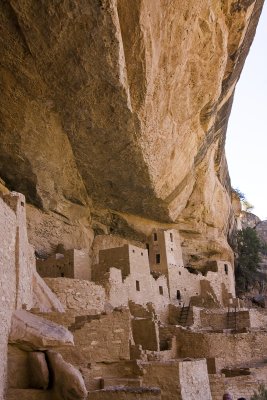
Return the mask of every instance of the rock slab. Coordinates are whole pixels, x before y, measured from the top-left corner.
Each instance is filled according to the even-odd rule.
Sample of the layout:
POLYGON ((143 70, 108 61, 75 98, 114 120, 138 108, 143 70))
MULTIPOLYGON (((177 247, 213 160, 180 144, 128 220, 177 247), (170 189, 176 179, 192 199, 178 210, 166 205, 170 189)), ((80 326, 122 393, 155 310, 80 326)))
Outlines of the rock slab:
POLYGON ((14 312, 12 316, 11 327, 9 338, 9 344, 15 344, 21 348, 28 351, 37 350, 44 350, 52 347, 59 346, 73 345, 73 335, 64 327, 55 323, 34 315, 29 312, 22 310, 14 312))

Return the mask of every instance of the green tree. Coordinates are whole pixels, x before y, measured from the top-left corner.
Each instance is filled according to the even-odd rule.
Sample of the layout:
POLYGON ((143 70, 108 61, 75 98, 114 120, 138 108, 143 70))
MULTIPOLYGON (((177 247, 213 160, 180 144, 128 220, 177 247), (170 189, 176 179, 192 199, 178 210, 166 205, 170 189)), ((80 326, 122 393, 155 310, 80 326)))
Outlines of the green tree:
POLYGON ((245 201, 246 198, 244 193, 242 192, 237 188, 235 188, 231 189, 235 192, 238 197, 239 197, 240 201, 245 201))
POLYGON ((252 284, 257 281, 260 258, 261 243, 259 239, 255 230, 249 227, 238 232, 237 237, 237 251, 238 253, 236 269, 235 271, 236 275, 236 282, 237 290, 241 292, 248 291, 252 284))
POLYGON ((235 188, 231 190, 238 196, 240 201, 242 205, 242 208, 247 212, 251 212, 254 208, 254 207, 246 198, 245 194, 238 189, 239 188, 235 188))

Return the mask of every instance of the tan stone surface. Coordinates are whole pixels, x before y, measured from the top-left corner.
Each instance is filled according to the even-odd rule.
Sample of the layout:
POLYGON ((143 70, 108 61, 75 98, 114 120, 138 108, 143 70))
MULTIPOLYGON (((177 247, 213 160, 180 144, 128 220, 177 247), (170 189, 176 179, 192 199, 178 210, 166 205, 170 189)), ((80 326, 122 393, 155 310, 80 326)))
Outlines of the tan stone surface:
POLYGON ((19 388, 21 389, 30 387, 29 360, 28 357, 28 352, 21 350, 17 346, 13 345, 8 345, 8 362, 7 366, 8 380, 8 388, 19 388))
POLYGON ((229 366, 251 362, 256 362, 265 358, 267 354, 267 332, 263 330, 253 331, 244 333, 202 332, 191 332, 183 330, 176 331, 177 341, 177 353, 178 357, 194 357, 217 358, 221 359, 222 366, 229 366))
POLYGON ((25 198, 22 194, 11 192, 0 196, 0 318, 1 322, 0 327, 0 353, 1 357, 0 368, 0 399, 2 400, 7 378, 7 373, 6 369, 7 361, 7 345, 12 313, 14 309, 24 307, 29 309, 32 305, 32 275, 34 268, 33 252, 29 245, 27 237, 25 209, 25 198))
POLYGON ((88 396, 88 400, 161 400, 161 396, 159 388, 142 388, 134 390, 130 388, 118 388, 110 388, 106 390, 100 391, 94 391, 90 392, 88 396))
POLYGON ((240 220, 241 218, 242 229, 244 229, 248 227, 253 228, 255 228, 261 221, 259 217, 252 213, 244 211, 243 212, 242 210, 240 220))
POLYGON ((189 256, 197 245, 200 256, 216 252, 226 259, 231 259, 231 252, 227 244, 226 237, 232 215, 227 167, 224 155, 225 130, 231 106, 233 92, 253 36, 263 1, 243 2, 237 6, 235 0, 230 0, 222 5, 216 0, 179 2, 127 0, 77 3, 73 8, 69 3, 33 5, 30 0, 9 0, 1 3, 1 24, 4 28, 1 36, 2 94, 1 100, 2 118, 0 171, 6 183, 25 193, 32 203, 62 215, 72 222, 76 214, 79 221, 84 213, 88 216, 89 194, 98 205, 167 222, 178 220, 185 239, 194 233, 194 239, 187 248, 189 256))
POLYGON ((179 363, 179 376, 181 388, 181 396, 182 400, 200 400, 198 399, 212 400, 210 389, 209 379, 208 374, 206 360, 194 360, 190 361, 184 361, 179 363))
POLYGON ((37 259, 36 264, 36 268, 39 274, 43 277, 49 277, 53 278, 60 277, 72 278, 84 280, 91 280, 91 262, 88 249, 83 249, 79 250, 75 249, 68 250, 64 250, 58 251, 53 255, 44 260, 45 259, 37 259))
MULTIPOLYGON (((141 229, 140 217, 164 223, 173 223, 180 231, 185 263, 193 264, 200 269, 207 260, 224 260, 233 265, 233 254, 226 239, 235 230, 237 209, 231 202, 230 182, 224 153, 225 133, 236 84, 253 37, 263 1, 229 0, 221 3, 216 0, 186 2, 158 0, 89 0, 85 2, 40 2, 32 0, 5 0, 0 3, 0 22, 2 29, 0 40, 1 131, 0 136, 0 173, 9 187, 24 193, 32 206, 28 207, 28 226, 30 242, 40 256, 53 254, 60 242, 67 248, 90 248, 95 233, 119 230, 145 241, 144 232, 151 230, 151 220, 141 229)), ((7 340, 13 310, 32 307, 34 254, 28 243, 25 219, 25 198, 17 193, 9 194, 1 183, 0 191, 6 193, 4 202, 0 197, 1 225, 0 273, 1 305, 0 350, 2 358, 0 365, 0 400, 5 395, 7 340)), ((70 358, 76 356, 86 362, 110 362, 130 359, 131 324, 129 311, 116 312, 78 324, 75 317, 74 327, 79 350, 78 355, 65 346, 70 358)), ((252 332, 232 336, 176 331, 174 326, 171 332, 176 332, 178 355, 221 357, 229 364, 263 357, 266 347, 266 332, 252 332), (218 338, 225 353, 218 346, 218 338)), ((9 341, 28 350, 73 344, 72 335, 63 328, 22 311, 17 311, 13 316, 9 341)), ((85 295, 87 287, 80 294, 60 281, 57 290, 67 309, 83 314, 97 314, 104 306, 105 292, 96 285, 90 285, 91 297, 88 301, 85 295)), ((225 303, 234 291, 232 276, 217 281, 212 271, 208 273, 210 282, 196 279, 187 285, 186 278, 180 282, 184 291, 189 287, 210 305, 225 303)), ((112 279, 117 285, 109 299, 117 299, 120 291, 123 305, 130 299, 143 304, 144 297, 137 288, 143 265, 135 260, 137 273, 129 277, 124 268, 113 268, 105 283, 112 286, 112 279)), ((153 379, 166 378, 168 383, 164 389, 165 400, 179 395, 177 363, 166 369, 149 366, 153 379)), ((36 306, 50 311, 61 307, 40 284, 34 293, 36 306)), ((178 266, 173 263, 168 274, 173 283, 171 298, 174 302, 179 275, 178 266)), ((14 394, 21 398, 46 397, 47 393, 25 392, 14 394)), ((159 278, 154 288, 160 283, 165 292, 165 279, 159 278)), ((82 387, 78 397, 86 395, 82 387)), ((148 278, 144 287, 152 286, 148 278)))
POLYGON ((106 299, 105 291, 103 287, 94 283, 94 282, 82 280, 75 279, 61 278, 45 278, 44 280, 49 287, 57 297, 66 309, 66 310, 75 312, 81 315, 97 314, 103 312, 106 299))
POLYGON ((143 370, 143 384, 145 385, 161 387, 162 400, 173 400, 177 399, 186 400, 211 400, 208 376, 206 362, 206 360, 190 360, 186 361, 180 360, 173 360, 165 362, 157 362, 141 363, 143 370))
POLYGON ((49 367, 52 371, 53 377, 53 388, 54 396, 53 396, 55 400, 83 400, 87 398, 87 392, 82 375, 77 369, 70 364, 64 361, 63 357, 59 354, 53 351, 47 351, 47 355, 49 367))
POLYGON ((11 328, 9 336, 9 342, 27 350, 34 349, 44 349, 55 346, 68 346, 73 345, 73 335, 66 328, 43 318, 34 315, 26 311, 15 311, 12 316, 11 328))
POLYGON ((27 225, 29 241, 34 247, 37 252, 40 256, 47 256, 55 253, 58 244, 63 244, 66 250, 75 248, 77 249, 86 248, 90 248, 93 238, 93 232, 90 226, 90 217, 88 208, 70 204, 70 210, 71 211, 59 214, 56 212, 44 212, 31 205, 27 205, 27 225))
POLYGON ((26 389, 28 390, 22 389, 9 389, 5 400, 54 400, 52 391, 47 391, 32 389, 26 389))

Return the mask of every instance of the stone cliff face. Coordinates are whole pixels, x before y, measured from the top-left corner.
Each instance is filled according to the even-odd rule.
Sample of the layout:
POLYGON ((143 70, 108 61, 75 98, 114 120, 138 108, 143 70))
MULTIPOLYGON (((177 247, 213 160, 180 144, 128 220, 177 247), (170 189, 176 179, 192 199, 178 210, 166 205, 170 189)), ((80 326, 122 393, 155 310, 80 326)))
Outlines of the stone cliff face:
MULTIPOLYGON (((66 233, 56 233, 74 225, 77 229, 76 240, 90 241, 93 229, 109 229, 146 235, 155 222, 175 225, 180 230, 189 261, 191 255, 199 255, 195 262, 215 256, 231 259, 231 253, 226 236, 233 226, 234 214, 231 207, 229 178, 224 151, 225 134, 235 87, 255 31, 264 0, 187 1, 147 0, 91 0, 87 1, 3 0, 0 5, 1 31, 1 88, 0 175, 10 188, 24 193, 32 204, 43 211, 31 210, 39 215, 38 227, 32 227, 30 234, 39 229, 39 241, 48 236, 51 224, 64 226, 56 229, 54 242, 66 240, 66 233), (146 222, 141 228, 140 218, 144 218, 146 222)), ((53 238, 50 245, 45 250, 49 252, 53 246, 53 238)))

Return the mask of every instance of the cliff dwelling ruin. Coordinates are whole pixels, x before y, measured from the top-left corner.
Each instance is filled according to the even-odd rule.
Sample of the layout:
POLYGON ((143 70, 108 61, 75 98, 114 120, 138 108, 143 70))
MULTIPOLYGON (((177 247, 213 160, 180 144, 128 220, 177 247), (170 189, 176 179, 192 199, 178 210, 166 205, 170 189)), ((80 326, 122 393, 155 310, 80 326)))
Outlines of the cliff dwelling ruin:
MULTIPOLYGON (((1 27, 0 64, 1 89, 0 110, 0 400, 221 400, 228 391, 234 400, 244 397, 248 400, 262 383, 267 386, 267 313, 265 309, 247 307, 246 303, 236 296, 234 255, 231 239, 240 227, 241 204, 232 194, 224 148, 226 130, 235 88, 255 33, 264 0, 192 1, 128 0, 48 1, 26 0, 2 0, 0 4, 1 27)), ((265 220, 257 227, 264 237, 265 220)))

